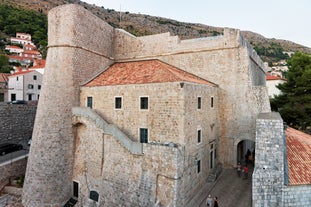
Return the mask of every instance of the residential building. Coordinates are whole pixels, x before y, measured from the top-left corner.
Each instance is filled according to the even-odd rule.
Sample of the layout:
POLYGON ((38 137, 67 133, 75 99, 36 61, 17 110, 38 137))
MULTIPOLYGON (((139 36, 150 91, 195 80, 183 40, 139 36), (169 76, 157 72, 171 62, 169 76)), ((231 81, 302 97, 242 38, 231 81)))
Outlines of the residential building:
POLYGON ((9 99, 7 99, 8 95, 7 96, 8 92, 8 76, 9 74, 4 73, 0 73, 0 102, 5 102, 9 99))
POLYGON ((277 87, 277 85, 281 84, 286 82, 286 79, 278 77, 279 76, 267 75, 266 78, 266 83, 268 90, 269 98, 273 98, 273 97, 281 94, 281 92, 277 87))
POLYGON ((35 101, 39 99, 41 88, 42 79, 43 75, 37 71, 35 70, 23 70, 25 71, 14 72, 16 73, 10 75, 9 77, 8 84, 9 91, 8 92, 8 101, 21 100, 31 101, 35 101))

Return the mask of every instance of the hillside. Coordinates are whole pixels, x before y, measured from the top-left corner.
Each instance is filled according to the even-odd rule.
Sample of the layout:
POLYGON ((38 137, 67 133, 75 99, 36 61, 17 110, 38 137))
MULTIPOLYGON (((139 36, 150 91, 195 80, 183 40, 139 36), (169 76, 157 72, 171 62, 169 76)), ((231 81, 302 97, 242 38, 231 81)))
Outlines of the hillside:
MULTIPOLYGON (((182 39, 187 39, 220 35, 224 29, 220 27, 214 27, 201 24, 187 23, 161 17, 157 17, 143 14, 135 14, 128 12, 121 12, 121 22, 120 19, 120 13, 111 9, 88 4, 79 0, 0 0, 0 4, 5 4, 33 10, 41 12, 45 14, 52 8, 63 4, 72 3, 79 4, 110 24, 115 27, 121 28, 137 36, 147 35, 160 33, 169 32, 173 35, 177 35, 182 39)), ((306 47, 287 40, 273 39, 265 38, 264 36, 250 31, 242 31, 243 36, 250 42, 264 61, 271 62, 275 62, 283 58, 278 55, 284 51, 294 51, 292 52, 300 51, 311 54, 311 48, 306 47), (261 51, 257 51, 258 47, 261 51)))

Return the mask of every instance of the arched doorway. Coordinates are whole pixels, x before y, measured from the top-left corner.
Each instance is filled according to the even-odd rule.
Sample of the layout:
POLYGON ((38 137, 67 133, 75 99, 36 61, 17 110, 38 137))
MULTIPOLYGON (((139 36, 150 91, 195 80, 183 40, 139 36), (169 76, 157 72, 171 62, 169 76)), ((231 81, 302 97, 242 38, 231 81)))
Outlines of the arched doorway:
POLYGON ((237 163, 240 162, 241 164, 252 163, 252 164, 254 163, 255 153, 255 142, 251 140, 240 140, 242 141, 238 142, 236 149, 237 163))

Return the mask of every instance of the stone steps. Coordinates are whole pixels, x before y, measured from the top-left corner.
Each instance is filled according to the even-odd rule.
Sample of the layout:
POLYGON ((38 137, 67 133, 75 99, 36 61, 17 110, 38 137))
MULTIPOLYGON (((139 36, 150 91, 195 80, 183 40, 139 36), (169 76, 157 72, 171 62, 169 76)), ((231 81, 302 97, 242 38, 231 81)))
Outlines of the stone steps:
POLYGON ((63 207, 71 207, 75 206, 75 205, 77 202, 78 201, 74 198, 70 198, 67 202, 63 207))

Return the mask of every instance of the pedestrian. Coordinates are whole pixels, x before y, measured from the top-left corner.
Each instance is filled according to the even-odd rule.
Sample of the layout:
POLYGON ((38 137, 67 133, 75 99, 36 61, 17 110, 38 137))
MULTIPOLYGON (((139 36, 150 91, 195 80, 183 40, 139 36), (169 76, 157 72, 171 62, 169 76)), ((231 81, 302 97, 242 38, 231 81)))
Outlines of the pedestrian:
POLYGON ((248 178, 248 174, 249 170, 246 164, 243 169, 244 175, 244 179, 247 179, 248 178))
POLYGON ((218 198, 219 197, 215 196, 214 199, 213 207, 219 207, 218 198))
POLYGON ((209 194, 206 200, 206 204, 208 207, 212 207, 213 200, 210 194, 209 194))
POLYGON ((240 162, 238 162, 237 169, 237 170, 238 177, 242 177, 241 176, 242 167, 240 162))

